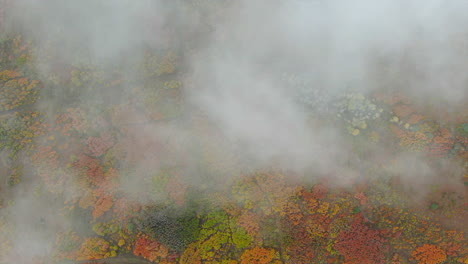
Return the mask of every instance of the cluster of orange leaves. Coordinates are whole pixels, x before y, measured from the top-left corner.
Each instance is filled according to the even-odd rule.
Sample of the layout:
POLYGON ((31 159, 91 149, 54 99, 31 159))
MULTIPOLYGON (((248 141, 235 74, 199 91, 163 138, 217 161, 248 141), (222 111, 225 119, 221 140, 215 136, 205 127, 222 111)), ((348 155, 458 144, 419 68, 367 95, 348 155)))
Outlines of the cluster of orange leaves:
POLYGON ((358 192, 360 193, 356 193, 354 197, 359 200, 361 205, 366 205, 367 201, 367 196, 362 192, 358 192))
POLYGON ((283 225, 288 229, 294 241, 287 247, 287 251, 291 258, 292 263, 299 263, 297 264, 307 263, 316 258, 316 251, 315 249, 318 245, 317 241, 322 241, 329 236, 329 230, 331 221, 330 214, 330 207, 328 202, 324 200, 327 197, 329 188, 326 183, 316 184, 310 191, 304 188, 298 188, 296 199, 291 199, 285 211, 286 217, 283 225))
POLYGON ((30 148, 31 149, 35 148, 34 139, 45 134, 47 129, 46 125, 42 121, 39 117, 38 112, 32 111, 28 111, 24 112, 15 112, 16 118, 22 119, 20 120, 25 124, 25 128, 20 131, 15 135, 13 137, 14 139, 19 141, 21 146, 25 146, 29 144, 30 148))
POLYGON ((88 153, 92 156, 97 157, 101 156, 107 152, 107 150, 113 146, 115 141, 113 136, 109 133, 105 133, 99 137, 90 137, 86 140, 86 144, 88 148, 88 153))
POLYGON ((424 133, 407 131, 403 130, 396 125, 393 124, 389 126, 391 130, 400 140, 400 145, 404 147, 406 147, 413 150, 423 150, 425 145, 428 143, 428 138, 424 133))
POLYGON ((114 196, 101 188, 96 188, 98 189, 91 190, 85 193, 79 200, 79 206, 84 209, 91 207, 93 208, 92 214, 94 219, 99 218, 111 209, 114 204, 114 196))
POLYGON ((113 197, 110 195, 104 195, 99 197, 95 204, 95 207, 92 213, 95 219, 103 215, 103 214, 111 209, 113 205, 113 197))
POLYGON ((86 176, 86 178, 90 185, 97 186, 104 180, 104 171, 101 165, 101 164, 100 160, 96 159, 84 154, 80 154, 78 158, 73 164, 74 168, 80 171, 83 171, 86 176))
POLYGON ((101 259, 105 258, 109 256, 110 244, 105 240, 102 238, 95 237, 91 238, 86 238, 82 244, 80 249, 78 251, 77 255, 76 260, 86 260, 101 259))
POLYGON ((114 203, 114 198, 113 194, 117 183, 113 180, 119 176, 115 168, 110 168, 105 172, 99 159, 96 159, 84 154, 83 154, 73 163, 73 167, 80 171, 84 172, 87 187, 93 187, 93 189, 88 190, 84 196, 80 200, 80 206, 83 208, 94 207, 92 214, 95 219, 100 217, 105 213, 111 209, 114 203))
POLYGON ((0 72, 0 84, 2 85, 0 103, 0 110, 10 110, 18 107, 22 105, 27 102, 29 103, 33 103, 36 97, 31 97, 38 93, 35 89, 38 86, 39 82, 38 80, 32 80, 32 81, 25 77, 22 77, 22 74, 16 71, 9 70, 5 70, 0 72), (28 102, 28 97, 30 99, 28 102))
POLYGON ((50 191, 55 192, 61 192, 63 186, 67 180, 63 173, 58 172, 59 164, 59 155, 57 151, 51 146, 40 146, 32 157, 32 163, 36 166, 36 170, 38 174, 47 186, 50 191))
POLYGON ((130 200, 126 198, 121 198, 117 200, 116 200, 114 205, 113 212, 115 217, 118 217, 123 223, 131 218, 138 212, 142 209, 142 206, 138 202, 130 200))
POLYGON ((446 155, 453 147, 455 143, 455 139, 447 128, 442 128, 440 131, 440 135, 434 137, 432 144, 429 145, 427 151, 428 149, 429 154, 436 157, 441 157, 446 155))
POLYGON ((169 251, 167 247, 155 240, 153 240, 148 236, 144 234, 140 234, 136 242, 133 252, 136 256, 141 256, 148 260, 153 261, 159 260, 160 261, 168 257, 169 251))
POLYGON ((36 153, 32 156, 32 161, 39 164, 39 163, 43 163, 48 167, 51 169, 55 169, 59 167, 58 153, 54 150, 52 146, 42 146, 38 148, 36 153))
POLYGON ((86 132, 89 126, 89 125, 85 117, 85 113, 79 108, 68 108, 65 113, 57 116, 56 122, 59 126, 57 128, 60 132, 66 136, 70 136, 71 131, 86 132))
POLYGON ((413 251, 412 256, 417 260, 419 264, 438 264, 443 262, 447 259, 447 255, 445 251, 439 247, 434 245, 428 244, 424 244, 413 251))
MULTIPOLYGON (((400 139, 400 145, 407 147, 410 149, 420 151, 427 151, 428 155, 435 157, 442 157, 448 154, 453 147, 457 139, 452 135, 448 129, 442 128, 434 138, 430 139, 426 134, 417 131, 415 132, 402 130, 396 125, 392 124, 390 128, 400 139)), ((384 95, 382 94, 377 96, 378 99, 388 104, 393 105, 393 113, 405 122, 411 125, 416 124, 427 118, 426 117, 416 112, 409 103, 407 99, 398 95, 384 95)))
POLYGON ((240 259, 241 260, 240 264, 266 264, 271 263, 271 262, 275 257, 276 251, 273 249, 269 249, 260 247, 256 247, 254 248, 245 250, 240 259))
POLYGON ((406 131, 400 128, 396 125, 392 124, 390 128, 396 136, 400 138, 400 145, 414 150, 422 151, 426 151, 430 156, 435 157, 442 157, 448 154, 453 147, 457 140, 456 139, 447 128, 440 129, 432 140, 425 134, 421 132, 417 131, 416 132, 406 131))
POLYGON ((0 80, 2 81, 6 81, 12 79, 17 78, 21 76, 21 73, 17 72, 18 71, 9 70, 5 70, 0 72, 0 80))
POLYGON ((406 104, 397 104, 393 109, 394 114, 400 118, 404 118, 410 116, 410 114, 414 113, 415 111, 412 107, 406 104))
POLYGON ((258 231, 260 230, 259 221, 259 216, 252 212, 248 210, 242 212, 238 219, 238 224, 244 228, 250 236, 254 237, 258 235, 258 231))

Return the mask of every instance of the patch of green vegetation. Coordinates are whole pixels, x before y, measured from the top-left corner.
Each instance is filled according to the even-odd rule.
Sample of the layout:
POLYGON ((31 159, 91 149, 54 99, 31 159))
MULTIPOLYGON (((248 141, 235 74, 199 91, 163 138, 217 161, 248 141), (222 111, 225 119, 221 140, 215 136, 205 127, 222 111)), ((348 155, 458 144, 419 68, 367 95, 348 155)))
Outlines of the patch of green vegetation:
POLYGON ((357 207, 354 207, 352 212, 354 213, 352 214, 356 214, 360 212, 361 212, 361 208, 359 206, 355 206, 357 207))
POLYGON ((459 125, 457 129, 457 131, 460 135, 464 136, 468 136, 468 123, 464 123, 464 124, 459 125))
POLYGON ((439 208, 439 204, 437 203, 433 203, 430 205, 430 209, 433 210, 437 210, 439 208))

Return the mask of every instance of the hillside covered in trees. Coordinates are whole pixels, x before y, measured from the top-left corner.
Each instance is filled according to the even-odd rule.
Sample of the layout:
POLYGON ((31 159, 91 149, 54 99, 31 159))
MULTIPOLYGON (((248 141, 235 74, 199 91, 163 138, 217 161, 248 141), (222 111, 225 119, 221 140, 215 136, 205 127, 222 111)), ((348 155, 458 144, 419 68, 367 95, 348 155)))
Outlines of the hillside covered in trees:
POLYGON ((467 223, 468 215, 468 85, 466 81, 468 38, 458 31, 440 35, 456 46, 455 55, 442 53, 454 47, 435 44, 433 27, 444 33, 446 24, 420 29, 410 44, 381 44, 377 33, 375 46, 361 44, 375 41, 359 22, 348 27, 323 26, 319 20, 298 19, 304 13, 318 15, 322 7, 333 15, 337 7, 304 6, 297 0, 290 6, 280 1, 140 1, 77 1, 71 5, 58 1, 0 0, 0 263, 51 264, 131 263, 200 264, 336 263, 357 264, 399 263, 418 264, 468 263, 467 223), (303 26, 313 22, 330 31, 303 26), (423 57, 432 55, 437 63, 421 61, 423 57), (348 32, 351 39, 340 42, 348 32))

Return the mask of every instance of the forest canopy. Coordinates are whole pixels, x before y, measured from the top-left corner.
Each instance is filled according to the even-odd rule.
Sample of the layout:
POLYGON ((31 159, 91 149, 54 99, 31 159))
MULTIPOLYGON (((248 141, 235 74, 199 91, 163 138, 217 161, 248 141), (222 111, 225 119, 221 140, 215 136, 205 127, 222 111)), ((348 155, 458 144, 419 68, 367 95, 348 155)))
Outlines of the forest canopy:
POLYGON ((442 1, 330 1, 165 0, 117 1, 0 0, 0 264, 106 263, 225 264, 334 263, 357 264, 398 263, 417 264, 468 263, 467 225, 468 213, 468 101, 466 9, 468 4, 442 1))

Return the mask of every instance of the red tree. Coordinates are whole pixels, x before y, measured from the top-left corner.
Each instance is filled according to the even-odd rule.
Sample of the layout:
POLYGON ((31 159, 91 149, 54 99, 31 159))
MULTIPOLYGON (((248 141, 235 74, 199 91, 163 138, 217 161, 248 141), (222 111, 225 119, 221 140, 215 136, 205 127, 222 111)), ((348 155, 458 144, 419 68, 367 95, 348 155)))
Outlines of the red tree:
POLYGON ((385 263, 384 254, 386 250, 385 240, 381 235, 380 231, 371 229, 364 222, 364 217, 360 213, 351 225, 350 229, 342 232, 340 234, 335 245, 336 249, 345 257, 345 264, 370 264, 385 263))

